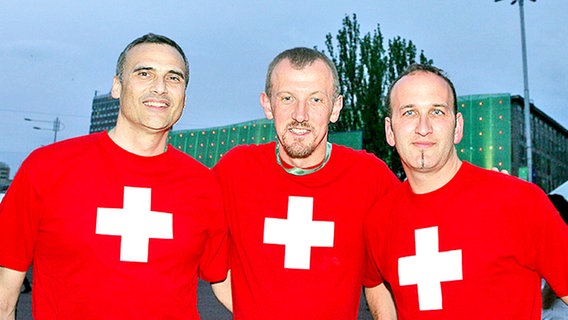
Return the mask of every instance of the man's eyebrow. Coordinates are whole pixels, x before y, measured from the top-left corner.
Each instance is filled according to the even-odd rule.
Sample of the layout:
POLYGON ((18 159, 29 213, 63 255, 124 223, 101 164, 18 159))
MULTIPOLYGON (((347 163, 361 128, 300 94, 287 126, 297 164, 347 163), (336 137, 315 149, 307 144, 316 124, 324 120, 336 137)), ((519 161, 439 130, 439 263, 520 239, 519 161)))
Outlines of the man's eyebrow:
POLYGON ((135 72, 136 72, 144 70, 154 70, 154 68, 153 67, 139 66, 141 67, 137 67, 132 71, 135 72))
MULTIPOLYGON (((430 106, 432 107, 445 108, 450 108, 450 106, 448 104, 444 103, 434 103, 430 106)), ((399 109, 403 109, 414 108, 415 106, 415 104, 411 103, 409 104, 403 105, 399 107, 399 109)))
POLYGON ((402 105, 398 108, 399 110, 404 109, 412 108, 416 106, 413 104, 405 104, 407 105, 402 105))
MULTIPOLYGON (((136 67, 133 71, 133 72, 144 71, 152 71, 156 69, 153 67, 143 66, 139 66, 141 67, 136 67)), ((171 69, 173 70, 169 70, 168 73, 174 74, 180 77, 185 80, 185 76, 183 72, 175 70, 171 69)))
POLYGON ((185 80, 185 76, 182 72, 175 70, 171 70, 168 72, 179 76, 180 78, 185 80))

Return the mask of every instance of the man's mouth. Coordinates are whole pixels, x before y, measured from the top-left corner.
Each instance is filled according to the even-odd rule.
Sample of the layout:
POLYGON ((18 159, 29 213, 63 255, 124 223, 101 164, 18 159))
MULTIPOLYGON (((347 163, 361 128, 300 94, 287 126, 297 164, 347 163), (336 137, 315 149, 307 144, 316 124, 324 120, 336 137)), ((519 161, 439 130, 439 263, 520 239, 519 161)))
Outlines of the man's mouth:
POLYGON ((144 101, 143 104, 149 107, 158 108, 165 108, 169 107, 169 103, 168 102, 158 101, 144 101))
POLYGON ((300 128, 290 127, 288 130, 292 133, 298 135, 304 135, 310 132, 311 132, 311 130, 306 128, 300 128))
POLYGON ((413 143, 414 146, 420 149, 427 149, 433 146, 434 144, 433 142, 427 141, 417 141, 413 143))

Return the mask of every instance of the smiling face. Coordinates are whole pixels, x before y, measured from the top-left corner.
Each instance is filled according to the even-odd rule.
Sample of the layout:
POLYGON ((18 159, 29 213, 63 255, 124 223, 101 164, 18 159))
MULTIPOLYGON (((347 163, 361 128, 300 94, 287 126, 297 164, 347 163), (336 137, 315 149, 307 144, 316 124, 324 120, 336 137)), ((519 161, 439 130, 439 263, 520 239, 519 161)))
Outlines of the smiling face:
POLYGON ((452 90, 446 81, 433 73, 419 71, 405 76, 398 81, 393 87, 390 98, 392 111, 391 117, 385 119, 385 129, 387 136, 387 142, 392 146, 396 146, 406 172, 409 176, 413 173, 419 173, 438 172, 445 168, 447 164, 459 162, 455 148, 455 144, 459 143, 462 137, 463 129, 463 119, 460 113, 456 114, 453 109, 454 104, 452 90))
POLYGON ((137 132, 166 132, 181 116, 185 103, 185 81, 186 67, 182 56, 176 49, 168 45, 151 43, 142 43, 131 48, 126 55, 122 82, 115 75, 112 88, 112 96, 120 99, 120 110, 117 121, 117 127, 124 126, 130 131, 137 132))
POLYGON ((280 147, 282 160, 297 167, 305 168, 316 165, 322 161, 325 156, 329 122, 337 121, 342 105, 342 96, 335 97, 333 77, 331 71, 327 65, 319 59, 300 69, 295 68, 288 59, 284 59, 275 66, 271 78, 271 89, 270 96, 265 92, 261 94, 260 101, 267 119, 273 119, 280 147))

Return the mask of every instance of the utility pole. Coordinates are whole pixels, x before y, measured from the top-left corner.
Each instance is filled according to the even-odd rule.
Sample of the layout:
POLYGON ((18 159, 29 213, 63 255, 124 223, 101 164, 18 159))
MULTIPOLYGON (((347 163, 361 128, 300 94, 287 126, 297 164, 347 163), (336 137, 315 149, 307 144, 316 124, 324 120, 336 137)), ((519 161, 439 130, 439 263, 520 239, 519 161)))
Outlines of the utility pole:
POLYGON ((40 130, 49 130, 54 132, 54 137, 53 142, 55 143, 57 140, 57 135, 58 131, 62 130, 63 124, 57 116, 54 121, 42 120, 37 120, 29 118, 24 118, 25 121, 50 123, 52 124, 52 128, 44 128, 36 126, 33 127, 33 129, 40 130))
MULTIPOLYGON (((532 133, 531 129, 530 106, 529 88, 528 79, 528 65, 527 61, 526 38, 525 32, 524 11, 524 0, 514 0, 510 3, 513 5, 518 2, 519 6, 521 29, 522 54, 524 86, 524 114, 525 130, 526 146, 527 168, 527 181, 532 182, 532 162, 532 133)), ((495 0, 496 3, 502 0, 495 0)), ((530 0, 534 2, 537 0, 530 0)))

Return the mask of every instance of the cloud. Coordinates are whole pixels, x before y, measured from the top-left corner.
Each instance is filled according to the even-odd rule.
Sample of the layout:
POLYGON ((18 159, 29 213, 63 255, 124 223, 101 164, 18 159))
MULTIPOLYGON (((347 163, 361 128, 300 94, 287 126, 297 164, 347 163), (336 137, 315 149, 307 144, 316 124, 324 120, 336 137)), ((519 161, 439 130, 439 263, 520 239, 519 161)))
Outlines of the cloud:
POLYGON ((57 59, 65 60, 69 58, 78 56, 84 54, 78 46, 49 40, 17 40, 19 41, 0 44, 0 54, 5 58, 10 58, 16 60, 25 60, 32 59, 42 61, 42 60, 57 59))

